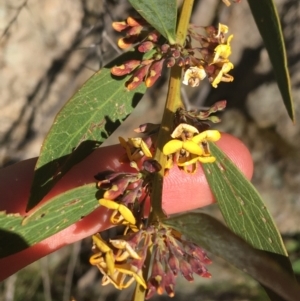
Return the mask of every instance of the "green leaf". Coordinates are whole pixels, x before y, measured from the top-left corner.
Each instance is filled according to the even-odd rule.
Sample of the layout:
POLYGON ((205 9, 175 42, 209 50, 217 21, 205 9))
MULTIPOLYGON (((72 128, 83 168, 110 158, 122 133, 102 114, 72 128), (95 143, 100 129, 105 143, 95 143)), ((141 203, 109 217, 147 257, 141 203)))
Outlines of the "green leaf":
POLYGON ((260 0, 259 2, 256 0, 248 0, 249 5, 258 28, 263 40, 273 66, 279 89, 289 116, 295 123, 295 117, 294 106, 291 94, 291 85, 287 65, 287 60, 285 46, 281 27, 276 7, 274 4, 273 0, 260 0))
POLYGON ((53 235, 78 221, 96 209, 99 205, 95 194, 100 190, 97 189, 95 184, 91 184, 70 190, 55 197, 40 207, 25 218, 18 215, 0 213, 0 259, 23 250, 53 235))
POLYGON ((176 33, 177 9, 177 0, 128 0, 131 4, 140 15, 152 26, 159 32, 168 40, 170 44, 175 44, 176 36, 175 31, 176 33))
POLYGON ((254 187, 245 177, 232 161, 213 143, 209 143, 212 155, 216 157, 215 163, 202 164, 205 174, 211 189, 217 201, 224 218, 228 226, 233 232, 237 234, 254 247, 258 249, 267 251, 286 256, 287 254, 281 237, 277 229, 271 216, 258 193, 254 187))
POLYGON ((224 259, 239 269, 247 273, 262 284, 266 288, 271 300, 284 300, 295 301, 299 300, 300 292, 300 288, 292 275, 287 272, 282 263, 289 264, 289 260, 286 256, 274 254, 264 251, 258 250, 252 247, 242 239, 233 233, 221 223, 212 217, 208 215, 198 212, 192 212, 172 217, 163 221, 163 223, 170 226, 183 234, 185 238, 200 246, 214 254, 224 259))
POLYGON ((27 206, 27 210, 33 208, 51 189, 64 174, 74 165, 86 157, 108 137, 121 123, 131 112, 133 108, 141 98, 145 92, 146 88, 144 84, 133 91, 128 91, 125 86, 128 77, 121 78, 112 76, 110 72, 111 67, 115 65, 120 65, 125 61, 131 59, 138 59, 142 56, 136 52, 128 52, 117 59, 104 68, 93 75, 75 94, 66 104, 58 114, 46 138, 43 143, 40 156, 35 167, 35 173, 29 201, 27 206))

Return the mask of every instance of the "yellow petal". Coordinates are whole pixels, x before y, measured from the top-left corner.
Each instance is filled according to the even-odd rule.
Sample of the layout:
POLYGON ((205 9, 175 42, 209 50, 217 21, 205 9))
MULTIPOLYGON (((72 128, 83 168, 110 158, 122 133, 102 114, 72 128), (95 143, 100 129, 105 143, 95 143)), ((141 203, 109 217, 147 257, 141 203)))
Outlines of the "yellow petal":
POLYGON ((218 141, 221 137, 221 135, 219 131, 215 130, 208 130, 203 132, 193 137, 192 140, 194 142, 197 144, 205 140, 212 141, 218 141))
POLYGON ((131 224, 136 224, 136 220, 133 214, 130 209, 129 209, 124 205, 120 204, 118 209, 119 213, 123 216, 125 220, 129 222, 131 224))
POLYGON ((179 163, 177 163, 177 165, 183 167, 181 166, 186 166, 194 164, 198 162, 199 160, 198 161, 199 156, 195 156, 197 157, 194 157, 191 159, 187 161, 179 163))
POLYGON ((122 251, 124 250, 118 250, 121 252, 118 252, 118 253, 115 257, 116 262, 120 262, 124 261, 128 259, 130 255, 128 251, 126 250, 122 251))
POLYGON ((92 236, 93 241, 97 247, 98 247, 101 252, 105 253, 111 250, 111 249, 107 244, 102 238, 100 235, 101 234, 96 234, 92 236))
POLYGON ((163 150, 163 154, 165 155, 169 155, 178 151, 181 149, 182 149, 183 143, 182 141, 174 139, 175 140, 171 140, 164 145, 163 150))
POLYGON ((221 70, 223 74, 226 74, 227 73, 234 68, 234 65, 230 62, 226 62, 228 63, 224 63, 222 67, 222 70, 221 70))
POLYGON ((129 242, 124 241, 126 240, 116 239, 112 239, 114 240, 110 240, 110 242, 115 248, 120 249, 125 249, 126 245, 129 242))
POLYGON ((110 240, 110 242, 115 248, 120 249, 126 249, 132 258, 138 259, 142 259, 141 258, 136 252, 130 245, 127 241, 123 240, 115 239, 114 240, 110 240))
POLYGON ((194 154, 200 156, 203 154, 203 150, 198 144, 193 141, 189 140, 183 142, 183 149, 184 149, 191 153, 192 154, 194 154))
POLYGON ((145 156, 149 158, 152 158, 152 154, 149 149, 146 143, 142 140, 141 144, 141 148, 145 156))
POLYGON ((117 203, 112 200, 103 198, 99 200, 99 204, 109 209, 111 209, 118 210, 120 205, 120 204, 117 203))
POLYGON ((146 289, 147 287, 147 286, 143 277, 142 272, 141 270, 137 271, 135 267, 130 265, 130 264, 125 263, 127 264, 116 265, 116 269, 122 273, 129 275, 134 277, 136 281, 146 289))
POLYGON ((105 254, 105 259, 107 266, 109 276, 110 275, 112 275, 114 271, 114 265, 115 267, 114 261, 114 257, 112 252, 111 250, 105 254))
POLYGON ((212 163, 216 161, 216 158, 212 156, 208 156, 210 157, 198 157, 198 160, 202 163, 212 163))

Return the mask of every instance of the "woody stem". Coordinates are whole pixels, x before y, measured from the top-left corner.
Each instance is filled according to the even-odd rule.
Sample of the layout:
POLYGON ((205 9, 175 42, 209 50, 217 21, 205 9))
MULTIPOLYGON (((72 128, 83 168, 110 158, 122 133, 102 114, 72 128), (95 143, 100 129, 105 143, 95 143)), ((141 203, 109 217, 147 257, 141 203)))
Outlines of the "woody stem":
MULTIPOLYGON (((163 147, 170 139, 170 135, 173 129, 174 115, 178 108, 182 107, 182 103, 180 94, 181 82, 182 68, 176 65, 171 70, 170 78, 168 88, 168 92, 163 116, 159 133, 158 134, 157 145, 154 159, 159 162, 162 168, 159 172, 155 174, 152 182, 151 203, 151 210, 149 218, 149 223, 157 221, 165 217, 165 215, 162 209, 162 198, 163 180, 165 173, 165 167, 167 159, 165 155, 162 152, 163 147)), ((176 41, 178 45, 183 46, 185 42, 187 32, 194 0, 185 0, 183 4, 178 22, 176 36, 176 41)))

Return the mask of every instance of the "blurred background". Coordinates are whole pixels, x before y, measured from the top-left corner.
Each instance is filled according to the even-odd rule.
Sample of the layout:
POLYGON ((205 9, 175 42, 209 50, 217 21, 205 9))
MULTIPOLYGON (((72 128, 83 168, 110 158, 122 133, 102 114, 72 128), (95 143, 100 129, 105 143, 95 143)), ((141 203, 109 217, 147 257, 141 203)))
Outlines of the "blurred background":
MULTIPOLYGON (((38 156, 41 145, 57 113, 68 100, 92 74, 121 52, 116 45, 118 35, 111 29, 111 22, 125 19, 132 11, 127 1, 123 0, 0 0, 0 166, 5 166, 29 158, 38 156)), ((272 68, 246 1, 226 7, 220 0, 197 0, 195 4, 192 23, 203 26, 216 25, 220 22, 228 25, 233 35, 231 60, 236 66, 231 73, 235 79, 233 83, 219 85, 218 89, 214 89, 205 81, 197 88, 186 88, 181 92, 188 108, 199 108, 223 99, 228 100, 228 109, 221 115, 222 121, 216 128, 234 135, 243 141, 251 151, 255 166, 253 181, 274 217, 287 245, 296 273, 300 274, 300 93, 300 2, 296 0, 275 0, 280 15, 287 49, 296 113, 297 123, 293 125, 286 112, 272 72, 272 68)), ((74 297, 77 301, 100 300, 131 300, 131 289, 117 293, 111 286, 100 287, 101 276, 96 268, 89 266, 88 259, 91 254, 91 239, 87 239, 66 247, 27 267, 0 284, 0 301, 21 300, 58 300, 69 301, 74 297)), ((196 278, 193 284, 188 284, 178 276, 176 300, 187 298, 204 301, 229 301, 263 300, 267 299, 255 281, 215 256, 211 255, 213 262, 209 269, 213 276, 209 279, 196 278)), ((134 112, 106 143, 116 143, 118 135, 130 137, 133 129, 143 122, 159 122, 164 104, 167 75, 163 75, 158 83, 148 91, 134 112)), ((217 207, 211 205, 206 211, 220 218, 217 207)), ((168 296, 158 296, 151 300, 167 300, 168 296)))

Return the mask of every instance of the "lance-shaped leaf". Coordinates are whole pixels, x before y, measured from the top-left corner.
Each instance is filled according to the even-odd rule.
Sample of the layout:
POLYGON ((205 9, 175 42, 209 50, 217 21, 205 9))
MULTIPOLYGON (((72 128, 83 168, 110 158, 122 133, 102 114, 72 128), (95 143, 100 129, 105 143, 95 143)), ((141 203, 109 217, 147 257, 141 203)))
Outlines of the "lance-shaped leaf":
POLYGON ((228 226, 233 232, 237 234, 254 247, 263 250, 283 255, 287 255, 282 239, 269 212, 263 202, 259 194, 252 184, 246 178, 231 160, 213 143, 209 141, 209 144, 212 155, 216 157, 216 162, 208 164, 202 164, 207 180, 228 226))
POLYGON ((0 258, 2 258, 23 250, 51 236, 80 220, 100 206, 95 195, 99 191, 94 183, 70 190, 55 197, 40 207, 25 218, 19 215, 0 213, 0 258))
POLYGON ((104 68, 93 75, 77 92, 66 104, 57 115, 52 126, 43 143, 40 156, 35 167, 35 173, 29 201, 27 206, 27 210, 33 208, 52 188, 59 179, 75 164, 82 160, 104 141, 121 123, 131 112, 143 95, 146 89, 145 85, 142 85, 133 91, 128 91, 124 85, 128 77, 121 78, 112 76, 110 70, 111 66, 120 65, 130 59, 138 59, 139 54, 135 52, 129 52, 121 56, 104 68))
POLYGON ((276 7, 274 4, 273 0, 260 0, 259 2, 256 0, 248 0, 249 5, 256 23, 269 55, 270 60, 273 66, 279 89, 283 99, 286 108, 291 119, 295 122, 295 117, 294 106, 291 93, 291 87, 290 78, 287 66, 287 60, 285 46, 281 27, 276 7))
POLYGON ((175 34, 176 30, 177 10, 177 0, 128 0, 131 4, 142 17, 152 26, 166 38, 171 44, 175 43, 176 36, 175 34))
POLYGON ((247 273, 262 284, 272 301, 295 301, 299 300, 300 292, 300 288, 292 274, 285 269, 286 264, 290 266, 289 259, 285 256, 255 249, 238 236, 237 236, 221 223, 212 217, 200 212, 192 212, 172 217, 163 221, 163 223, 170 226, 178 231, 185 236, 185 238, 195 243, 210 252, 224 259, 239 269, 247 273))

